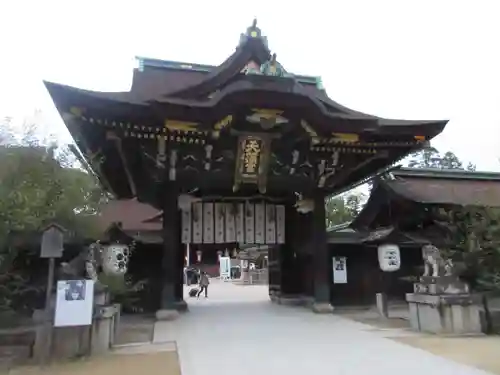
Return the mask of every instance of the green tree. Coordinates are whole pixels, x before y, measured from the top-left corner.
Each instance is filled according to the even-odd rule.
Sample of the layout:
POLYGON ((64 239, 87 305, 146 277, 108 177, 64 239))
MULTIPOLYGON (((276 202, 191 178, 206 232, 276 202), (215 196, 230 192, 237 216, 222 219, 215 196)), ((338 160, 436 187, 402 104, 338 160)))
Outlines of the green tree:
POLYGON ((457 155, 450 151, 448 151, 441 155, 438 150, 432 147, 428 147, 410 155, 407 166, 411 168, 436 169, 446 169, 476 171, 476 166, 469 162, 465 168, 462 161, 458 157, 457 155))
POLYGON ((433 147, 428 147, 424 149, 414 153, 410 155, 410 158, 408 162, 408 167, 413 168, 440 168, 440 164, 441 158, 438 150, 433 147))
POLYGON ((55 155, 57 150, 56 146, 0 146, 0 157, 2 161, 0 165, 0 227, 0 233, 4 235, 9 231, 16 230, 39 230, 45 225, 53 221, 81 235, 87 235, 92 233, 96 217, 104 197, 100 188, 92 177, 86 172, 76 168, 63 167, 55 155))
POLYGON ((438 163, 438 167, 442 169, 447 169, 464 170, 463 164, 459 159, 453 152, 447 151, 441 158, 438 163))
POLYGON ((475 288, 482 290, 500 291, 500 210, 486 207, 471 207, 440 208, 436 216, 439 220, 441 226, 446 228, 446 238, 448 245, 445 251, 449 257, 463 266, 463 272, 473 284, 475 288))
POLYGON ((85 237, 97 237, 100 231, 97 219, 101 205, 107 200, 93 176, 75 166, 75 160, 68 149, 54 144, 45 144, 37 139, 36 126, 26 126, 23 134, 14 134, 3 121, 0 131, 0 282, 0 308, 8 308, 13 293, 22 293, 24 282, 21 273, 13 269, 14 260, 19 256, 18 249, 9 246, 7 239, 9 234, 14 231, 38 232, 50 222, 56 222, 78 236, 85 237))
POLYGON ((326 200, 326 215, 327 227, 345 223, 353 220, 358 215, 362 208, 365 198, 364 194, 360 193, 350 193, 350 194, 331 197, 326 200))
POLYGON ((467 171, 471 171, 472 172, 476 171, 476 165, 470 162, 469 162, 466 168, 467 171))

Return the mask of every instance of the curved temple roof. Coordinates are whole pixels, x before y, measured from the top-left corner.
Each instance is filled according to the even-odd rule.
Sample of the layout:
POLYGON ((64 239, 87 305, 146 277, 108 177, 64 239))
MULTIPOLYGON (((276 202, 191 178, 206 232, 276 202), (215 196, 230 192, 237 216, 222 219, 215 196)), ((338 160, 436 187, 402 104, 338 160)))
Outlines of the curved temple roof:
POLYGON ((369 227, 383 205, 393 201, 403 200, 407 202, 413 202, 417 204, 438 205, 493 207, 500 207, 500 173, 457 170, 402 168, 394 168, 386 176, 378 177, 372 190, 369 198, 363 209, 350 225, 355 228, 369 227))
POLYGON ((46 86, 57 105, 63 104, 68 95, 79 101, 105 100, 114 105, 125 104, 148 107, 153 104, 159 106, 174 105, 203 110, 219 106, 229 96, 247 95, 253 97, 262 96, 263 101, 254 100, 256 106, 263 102, 271 106, 277 105, 276 101, 283 103, 309 102, 310 108, 314 108, 318 118, 324 118, 322 122, 329 123, 349 121, 359 123, 356 131, 364 130, 386 134, 409 134, 418 135, 429 139, 440 133, 448 121, 415 121, 386 119, 362 113, 345 107, 329 98, 326 93, 319 77, 293 75, 285 71, 283 77, 272 77, 244 74, 250 65, 256 70, 272 58, 267 42, 255 21, 240 37, 240 42, 234 53, 219 66, 214 66, 139 58, 139 67, 134 70, 132 88, 127 92, 97 92, 79 89, 45 81, 46 86))
POLYGON ((154 199, 144 192, 162 178, 160 170, 176 169, 187 190, 204 184, 231 191, 236 168, 236 135, 259 132, 270 139, 280 139, 288 142, 272 142, 269 161, 276 167, 273 173, 267 173, 265 180, 275 187, 274 194, 320 188, 331 193, 345 190, 386 168, 443 131, 447 121, 414 121, 385 119, 346 108, 328 97, 319 77, 296 75, 286 71, 269 48, 267 41, 255 21, 241 36, 235 51, 220 66, 214 66, 140 58, 138 68, 134 69, 131 89, 126 92, 96 92, 49 82, 44 82, 76 143, 103 183, 120 198, 137 198, 152 204, 154 199), (219 163, 219 174, 200 166, 203 159, 218 154, 213 163, 219 163), (167 148, 180 154, 171 159, 174 166, 165 164, 167 148))

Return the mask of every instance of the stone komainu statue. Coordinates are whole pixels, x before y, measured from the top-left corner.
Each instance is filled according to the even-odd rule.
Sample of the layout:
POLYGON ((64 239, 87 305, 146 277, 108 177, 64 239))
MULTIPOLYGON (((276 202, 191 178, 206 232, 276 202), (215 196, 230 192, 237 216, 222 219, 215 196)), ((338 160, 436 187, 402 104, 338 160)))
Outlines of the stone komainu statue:
POLYGON ((424 262, 424 272, 423 276, 433 276, 431 277, 449 276, 454 273, 454 266, 452 261, 444 258, 439 250, 436 246, 429 244, 422 246, 422 255, 424 262))

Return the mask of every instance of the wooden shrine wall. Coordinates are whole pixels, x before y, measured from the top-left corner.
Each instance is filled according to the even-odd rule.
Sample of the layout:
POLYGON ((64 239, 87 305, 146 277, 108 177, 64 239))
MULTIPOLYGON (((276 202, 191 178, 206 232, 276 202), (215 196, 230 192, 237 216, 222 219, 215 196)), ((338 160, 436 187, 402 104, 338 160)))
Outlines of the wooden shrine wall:
POLYGON ((285 240, 285 206, 266 203, 216 203, 201 202, 192 204, 191 210, 182 211, 182 242, 195 244, 232 243, 236 242, 250 244, 283 244, 285 240))

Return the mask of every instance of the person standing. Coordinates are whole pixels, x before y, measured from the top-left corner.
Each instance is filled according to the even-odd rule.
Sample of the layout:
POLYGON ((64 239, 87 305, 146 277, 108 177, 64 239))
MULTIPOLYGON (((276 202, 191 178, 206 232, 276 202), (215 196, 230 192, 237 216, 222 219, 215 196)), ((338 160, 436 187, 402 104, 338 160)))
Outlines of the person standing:
POLYGON ((205 297, 206 298, 208 298, 208 286, 210 282, 207 274, 205 271, 202 271, 200 275, 200 277, 199 284, 200 288, 197 295, 197 298, 199 298, 202 292, 204 291, 205 297))

